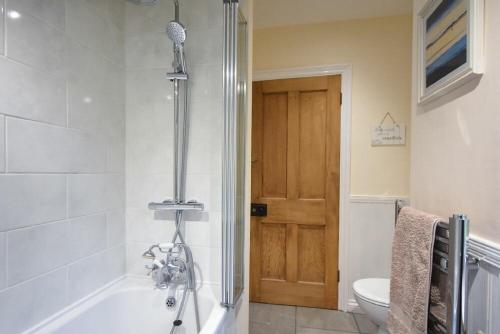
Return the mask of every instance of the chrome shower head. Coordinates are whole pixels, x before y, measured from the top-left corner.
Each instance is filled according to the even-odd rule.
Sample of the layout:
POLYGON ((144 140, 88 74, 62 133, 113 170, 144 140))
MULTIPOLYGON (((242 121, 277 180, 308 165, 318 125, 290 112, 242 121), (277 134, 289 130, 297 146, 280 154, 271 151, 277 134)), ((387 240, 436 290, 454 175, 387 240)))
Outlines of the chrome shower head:
POLYGON ((176 21, 172 21, 167 24, 166 32, 168 36, 173 42, 176 46, 182 46, 186 39, 186 31, 183 25, 180 23, 176 21))

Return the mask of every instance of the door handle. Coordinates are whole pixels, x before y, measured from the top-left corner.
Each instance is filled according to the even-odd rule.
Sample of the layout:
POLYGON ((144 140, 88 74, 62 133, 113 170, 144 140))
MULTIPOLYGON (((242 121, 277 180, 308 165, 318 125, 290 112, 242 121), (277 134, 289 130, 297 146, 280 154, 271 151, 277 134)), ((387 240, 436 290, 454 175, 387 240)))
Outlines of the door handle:
POLYGON ((263 204, 253 203, 251 205, 251 216, 262 217, 268 216, 267 215, 267 204, 263 204))

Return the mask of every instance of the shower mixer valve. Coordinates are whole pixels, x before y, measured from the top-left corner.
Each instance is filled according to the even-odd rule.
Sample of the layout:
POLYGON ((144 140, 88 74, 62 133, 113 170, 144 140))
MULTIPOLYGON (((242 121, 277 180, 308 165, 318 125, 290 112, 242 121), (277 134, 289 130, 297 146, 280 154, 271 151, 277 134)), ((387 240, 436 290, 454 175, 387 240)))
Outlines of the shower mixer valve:
POLYGON ((150 274, 155 282, 156 288, 161 289, 166 289, 170 286, 184 285, 188 285, 188 273, 186 260, 180 257, 181 248, 186 247, 181 244, 165 243, 163 244, 156 244, 150 247, 143 255, 144 258, 152 260, 152 264, 144 267, 149 270, 148 276, 150 274), (162 253, 166 254, 162 260, 158 258, 152 250, 158 249, 162 253))

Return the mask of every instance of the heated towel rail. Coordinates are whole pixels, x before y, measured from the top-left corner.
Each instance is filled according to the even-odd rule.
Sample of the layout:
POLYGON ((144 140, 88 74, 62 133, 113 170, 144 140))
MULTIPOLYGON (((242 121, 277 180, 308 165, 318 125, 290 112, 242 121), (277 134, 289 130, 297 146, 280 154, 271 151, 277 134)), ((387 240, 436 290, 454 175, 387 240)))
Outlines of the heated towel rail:
MULTIPOLYGON (((433 258, 431 288, 429 299, 429 309, 428 334, 467 334, 468 283, 469 271, 477 268, 479 260, 467 254, 469 231, 469 221, 466 215, 456 214, 449 218, 449 223, 442 222, 438 223, 433 251, 433 258)), ((404 205, 403 201, 397 200, 395 204, 396 220, 401 209, 404 205)))

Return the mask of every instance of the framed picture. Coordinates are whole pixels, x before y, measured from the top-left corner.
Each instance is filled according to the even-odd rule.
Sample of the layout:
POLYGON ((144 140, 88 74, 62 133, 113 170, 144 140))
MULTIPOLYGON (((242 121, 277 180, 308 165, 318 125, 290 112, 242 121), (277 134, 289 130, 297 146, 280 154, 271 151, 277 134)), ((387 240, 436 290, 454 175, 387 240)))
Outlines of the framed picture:
POLYGON ((422 104, 444 95, 483 73, 484 24, 484 0, 428 0, 419 14, 419 47, 418 72, 419 88, 418 103, 422 104))

